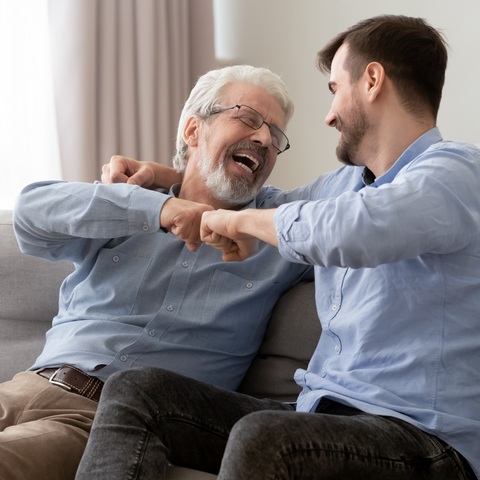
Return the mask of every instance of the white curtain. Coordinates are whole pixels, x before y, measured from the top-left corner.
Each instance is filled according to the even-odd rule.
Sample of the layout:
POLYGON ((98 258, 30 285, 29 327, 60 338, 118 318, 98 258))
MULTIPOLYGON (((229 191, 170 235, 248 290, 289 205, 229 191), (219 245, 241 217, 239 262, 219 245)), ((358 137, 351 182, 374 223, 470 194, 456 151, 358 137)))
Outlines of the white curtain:
POLYGON ((23 187, 35 181, 60 179, 61 175, 53 95, 53 81, 51 72, 50 49, 47 0, 0 0, 0 64, 2 68, 0 82, 0 209, 12 209, 15 198, 23 187))
POLYGON ((49 0, 53 69, 62 173, 64 180, 91 182, 100 178, 102 165, 114 154, 120 154, 144 161, 156 161, 169 165, 173 151, 177 125, 181 109, 198 77, 215 66, 212 0, 49 0))

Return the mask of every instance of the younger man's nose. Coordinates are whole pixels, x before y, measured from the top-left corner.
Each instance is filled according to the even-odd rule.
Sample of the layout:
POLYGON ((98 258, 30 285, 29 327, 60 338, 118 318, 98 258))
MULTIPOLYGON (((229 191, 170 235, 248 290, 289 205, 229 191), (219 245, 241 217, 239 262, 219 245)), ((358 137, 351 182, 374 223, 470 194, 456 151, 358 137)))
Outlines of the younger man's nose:
POLYGON ((325 123, 330 127, 335 127, 336 117, 336 115, 332 112, 331 108, 325 119, 325 123))

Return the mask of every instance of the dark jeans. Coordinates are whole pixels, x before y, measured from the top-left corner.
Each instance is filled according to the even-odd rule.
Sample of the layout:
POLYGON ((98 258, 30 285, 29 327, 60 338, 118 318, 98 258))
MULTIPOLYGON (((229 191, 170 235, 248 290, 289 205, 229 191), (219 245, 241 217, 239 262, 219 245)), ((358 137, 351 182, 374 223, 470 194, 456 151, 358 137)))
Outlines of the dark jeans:
POLYGON ((143 368, 114 374, 106 383, 88 444, 77 474, 76 480, 128 480, 164 479, 167 463, 219 474, 219 480, 312 479, 412 479, 450 480, 475 478, 457 452, 443 442, 398 419, 371 415, 334 402, 324 402, 319 407, 320 413, 299 413, 290 405, 266 399, 261 400, 221 389, 161 369, 143 368))

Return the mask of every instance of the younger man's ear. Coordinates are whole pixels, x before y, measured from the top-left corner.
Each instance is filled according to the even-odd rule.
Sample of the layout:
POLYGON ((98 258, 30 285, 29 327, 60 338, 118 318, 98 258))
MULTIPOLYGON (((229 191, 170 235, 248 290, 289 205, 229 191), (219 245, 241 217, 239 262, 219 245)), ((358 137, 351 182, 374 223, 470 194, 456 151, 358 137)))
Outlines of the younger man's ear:
POLYGON ((193 116, 188 118, 183 133, 183 138, 188 146, 196 146, 198 143, 198 139, 200 123, 197 117, 193 116))
POLYGON ((364 77, 366 81, 365 83, 366 91, 370 98, 372 100, 376 99, 381 91, 385 80, 385 72, 384 68, 380 63, 376 62, 371 62, 366 68, 364 77))

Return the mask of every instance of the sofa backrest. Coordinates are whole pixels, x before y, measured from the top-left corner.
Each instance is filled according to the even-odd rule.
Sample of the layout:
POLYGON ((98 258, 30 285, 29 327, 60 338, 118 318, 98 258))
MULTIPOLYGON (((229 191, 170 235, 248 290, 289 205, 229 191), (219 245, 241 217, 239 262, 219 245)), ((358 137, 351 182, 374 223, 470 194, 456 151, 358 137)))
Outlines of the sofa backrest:
POLYGON ((52 318, 58 313, 58 300, 59 288, 64 278, 74 270, 71 262, 63 261, 53 262, 23 254, 20 251, 13 231, 11 211, 1 210, 0 215, 0 237, 2 241, 0 249, 0 318, 25 321, 46 321, 51 323, 52 318))
POLYGON ((315 286, 313 281, 300 283, 285 293, 278 301, 274 309, 267 328, 264 340, 257 355, 254 359, 241 384, 238 391, 259 398, 270 398, 275 400, 292 402, 296 400, 301 389, 293 380, 293 375, 298 368, 306 369, 320 338, 321 326, 317 313, 315 303, 315 286))
POLYGON ((26 255, 20 252, 13 230, 12 221, 12 212, 7 210, 0 210, 0 367, 0 381, 10 380, 14 374, 30 367, 40 353, 44 344, 46 331, 51 327, 52 318, 58 313, 58 295, 60 286, 64 278, 73 271, 73 265, 67 261, 51 262, 26 255))
MULTIPOLYGON (((65 277, 73 271, 73 265, 67 261, 52 262, 26 255, 20 252, 13 230, 11 211, 0 211, 0 382, 9 380, 17 373, 30 367, 41 352, 45 341, 45 334, 58 310, 58 295, 60 286, 65 277)), ((316 313, 313 282, 303 282, 285 293, 276 304, 266 332, 264 341, 250 367, 239 389, 240 392, 260 398, 268 397, 282 401, 295 401, 300 389, 292 378, 297 368, 306 368, 320 337, 321 327, 316 313)))

